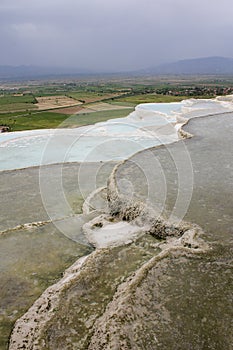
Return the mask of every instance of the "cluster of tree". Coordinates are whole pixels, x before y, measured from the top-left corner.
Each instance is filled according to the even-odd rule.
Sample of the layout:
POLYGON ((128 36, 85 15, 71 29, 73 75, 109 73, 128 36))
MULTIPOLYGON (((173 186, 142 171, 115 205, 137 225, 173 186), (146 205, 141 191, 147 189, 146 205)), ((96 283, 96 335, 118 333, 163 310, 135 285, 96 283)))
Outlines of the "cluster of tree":
POLYGON ((233 87, 225 87, 221 86, 215 87, 216 86, 210 87, 203 86, 177 87, 179 86, 175 87, 168 86, 159 88, 149 87, 140 87, 132 88, 130 92, 126 93, 125 96, 134 96, 140 94, 158 94, 162 95, 181 96, 211 96, 224 95, 233 94, 233 87))
POLYGON ((205 95, 209 96, 224 95, 232 94, 233 92, 233 87, 204 87, 194 86, 196 87, 182 88, 178 88, 168 89, 170 88, 157 89, 155 92, 158 94, 176 96, 180 96, 178 95, 185 96, 201 96, 205 95))

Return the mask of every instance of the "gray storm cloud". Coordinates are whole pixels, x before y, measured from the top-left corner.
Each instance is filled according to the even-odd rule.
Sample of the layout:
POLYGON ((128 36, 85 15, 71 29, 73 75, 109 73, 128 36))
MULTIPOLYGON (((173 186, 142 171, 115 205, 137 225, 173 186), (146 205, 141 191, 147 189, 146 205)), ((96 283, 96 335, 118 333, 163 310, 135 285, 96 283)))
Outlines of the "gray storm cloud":
POLYGON ((181 0, 61 0, 41 0, 37 2, 30 0, 0 0, 0 37, 1 47, 0 64, 25 65, 66 66, 86 68, 99 71, 109 71, 132 70, 184 58, 210 56, 216 55, 233 57, 232 35, 233 29, 233 3, 229 0, 216 1, 198 0, 194 2, 181 0))

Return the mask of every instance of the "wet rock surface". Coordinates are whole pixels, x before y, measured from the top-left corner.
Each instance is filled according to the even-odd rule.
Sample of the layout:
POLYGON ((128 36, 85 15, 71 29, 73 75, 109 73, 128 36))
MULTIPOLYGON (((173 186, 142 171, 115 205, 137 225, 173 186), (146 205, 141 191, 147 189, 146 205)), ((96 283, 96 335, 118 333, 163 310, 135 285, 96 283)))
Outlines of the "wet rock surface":
MULTIPOLYGON (((46 315, 50 315, 44 324, 38 323, 37 333, 24 333, 24 348, 36 350, 51 349, 103 349, 107 350, 136 349, 157 350, 172 349, 189 350, 209 349, 218 350, 222 349, 231 350, 233 341, 232 324, 233 315, 232 290, 233 285, 232 262, 233 245, 232 238, 232 197, 225 195, 232 192, 232 141, 233 119, 231 114, 193 120, 184 128, 195 136, 184 142, 186 155, 190 156, 193 173, 191 196, 190 192, 190 169, 181 167, 184 171, 183 178, 179 172, 182 155, 179 143, 141 152, 114 169, 108 181, 109 221, 119 220, 138 226, 144 234, 125 245, 98 249, 89 256, 75 278, 60 291, 56 304, 51 314, 51 304, 44 302, 46 315), (183 217, 171 222, 175 217, 174 213, 186 213, 183 217), (182 207, 182 199, 186 200, 186 207, 182 207), (181 219, 188 220, 192 224, 184 223, 181 219), (151 155, 156 160, 153 166, 151 155), (177 196, 181 204, 177 207, 177 196), (166 180, 166 192, 164 185, 164 176, 166 180), (128 184, 132 185, 129 193, 128 184)), ((11 349, 21 349, 22 333, 18 333, 21 343, 14 337, 17 332, 16 326, 12 338, 11 349)), ((92 222, 90 229, 101 230, 105 224, 103 219, 98 218, 92 222)), ((18 321, 22 331, 28 328, 28 322, 23 319, 18 321)))
MULTIPOLYGON (((1 198, 0 217, 0 278, 1 282, 0 295, 0 349, 7 349, 9 337, 15 321, 25 313, 47 287, 54 284, 62 277, 62 273, 79 258, 93 251, 93 247, 89 245, 82 232, 82 225, 94 217, 90 216, 80 218, 83 202, 89 189, 83 187, 81 191, 77 184, 77 179, 81 164, 62 164, 63 172, 61 177, 59 173, 60 165, 53 165, 44 167, 44 179, 51 185, 51 181, 58 182, 62 179, 63 185, 63 194, 71 210, 67 213, 66 208, 62 205, 58 195, 53 198, 53 203, 60 216, 56 222, 50 217, 42 201, 40 189, 40 168, 32 168, 12 171, 0 172, 0 194, 1 198)), ((83 176, 90 172, 96 175, 97 185, 104 185, 114 164, 102 165, 91 163, 83 171, 83 176)))

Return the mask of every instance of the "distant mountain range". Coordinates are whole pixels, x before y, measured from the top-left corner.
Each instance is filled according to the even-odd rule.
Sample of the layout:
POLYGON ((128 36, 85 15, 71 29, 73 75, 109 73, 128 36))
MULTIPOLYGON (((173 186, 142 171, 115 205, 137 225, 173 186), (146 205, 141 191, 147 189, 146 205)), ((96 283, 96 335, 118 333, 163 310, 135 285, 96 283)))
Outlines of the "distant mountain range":
POLYGON ((161 65, 141 71, 142 75, 144 73, 158 75, 233 75, 233 58, 217 57, 206 57, 208 58, 187 59, 179 61, 161 65))
MULTIPOLYGON (((217 57, 206 57, 208 58, 187 59, 160 65, 150 68, 132 72, 122 73, 116 73, 112 72, 112 74, 129 75, 180 75, 233 75, 233 58, 217 57)), ((28 79, 53 78, 75 76, 83 76, 101 74, 94 71, 75 68, 69 68, 29 66, 0 66, 0 80, 28 79)))

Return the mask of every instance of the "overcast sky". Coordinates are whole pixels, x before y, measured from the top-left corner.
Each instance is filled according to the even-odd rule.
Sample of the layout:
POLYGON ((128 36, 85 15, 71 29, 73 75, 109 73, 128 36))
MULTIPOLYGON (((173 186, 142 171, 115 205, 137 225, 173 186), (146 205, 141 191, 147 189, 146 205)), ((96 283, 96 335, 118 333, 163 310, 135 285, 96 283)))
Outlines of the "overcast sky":
POLYGON ((87 68, 92 70, 107 71, 133 70, 138 68, 151 67, 161 63, 186 58, 213 56, 233 57, 233 4, 232 0, 135 0, 0 0, 0 40, 1 46, 0 65, 22 65, 65 66, 87 68))

